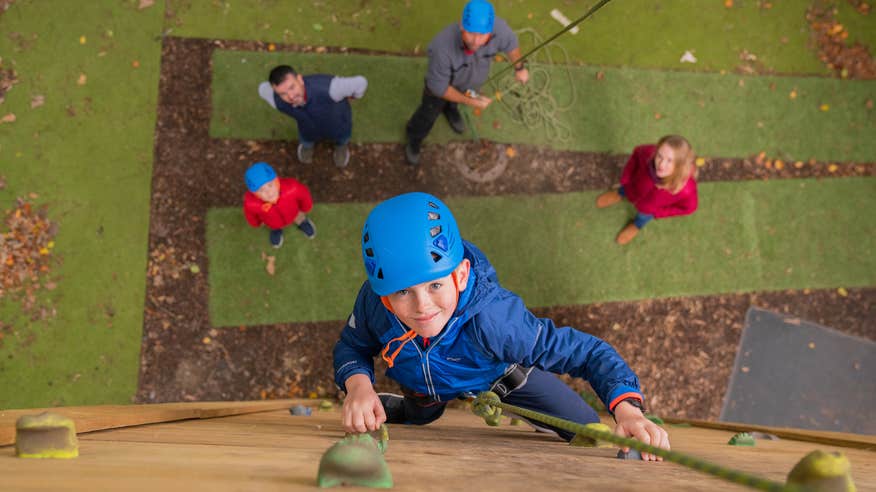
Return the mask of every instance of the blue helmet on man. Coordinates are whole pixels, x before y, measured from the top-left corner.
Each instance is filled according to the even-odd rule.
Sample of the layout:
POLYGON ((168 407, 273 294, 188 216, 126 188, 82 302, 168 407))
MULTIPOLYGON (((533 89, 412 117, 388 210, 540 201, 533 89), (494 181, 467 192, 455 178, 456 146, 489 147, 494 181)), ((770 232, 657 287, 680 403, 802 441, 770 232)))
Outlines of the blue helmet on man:
POLYGON ((372 290, 381 297, 406 288, 451 274, 464 258, 462 239, 455 219, 449 208, 435 196, 419 191, 396 196, 378 204, 370 213, 363 227, 361 242, 362 256, 367 276, 372 290))
POLYGON ((466 31, 481 34, 487 34, 492 33, 495 17, 494 9, 491 3, 486 0, 471 0, 465 5, 462 16, 462 28, 466 31))

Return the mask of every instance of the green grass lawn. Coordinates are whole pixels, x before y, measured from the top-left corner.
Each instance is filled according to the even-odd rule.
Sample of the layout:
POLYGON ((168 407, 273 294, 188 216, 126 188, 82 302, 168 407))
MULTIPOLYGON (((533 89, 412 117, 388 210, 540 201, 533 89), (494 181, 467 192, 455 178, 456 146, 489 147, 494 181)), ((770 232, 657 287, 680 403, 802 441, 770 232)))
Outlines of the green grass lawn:
MULTIPOLYGON (((505 286, 518 293, 533 307, 661 297, 769 290, 868 286, 876 284, 876 220, 860 211, 876 209, 876 178, 757 181, 738 183, 702 183, 700 190, 700 209, 692 216, 652 222, 626 248, 615 245, 612 239, 633 213, 628 204, 598 211, 593 204, 597 192, 521 196, 448 198, 464 236, 487 252, 505 286)), ((311 242, 293 228, 287 231, 287 242, 279 251, 270 248, 266 229, 250 229, 238 208, 212 209, 208 215, 207 241, 210 266, 210 314, 213 325, 224 326, 345 319, 364 277, 358 241, 362 222, 373 204, 317 204, 312 215, 319 229, 319 236, 311 242), (276 255, 276 275, 267 275, 261 254, 276 255)))
POLYGON ((50 218, 60 225, 54 252, 59 258, 57 289, 44 299, 56 307, 58 315, 45 322, 30 322, 8 298, 0 302, 0 318, 15 327, 0 349, 0 408, 129 402, 136 389, 143 315, 149 204, 160 51, 160 41, 154 38, 161 30, 163 1, 148 9, 138 10, 136 1, 55 2, 18 0, 0 16, 0 52, 5 66, 14 66, 20 80, 0 107, 0 114, 15 113, 17 121, 0 126, 0 175, 6 176, 7 187, 0 191, 0 208, 8 210, 19 196, 37 193, 36 204, 47 204, 50 218), (45 105, 31 109, 31 99, 39 94, 45 97, 45 105))
MULTIPOLYGON (((763 151, 787 160, 817 159, 874 162, 876 151, 876 114, 864 102, 876 97, 876 81, 848 81, 819 77, 760 77, 620 68, 570 67, 571 76, 556 67, 549 69, 554 96, 562 106, 572 101, 571 86, 576 90, 575 102, 568 111, 557 113, 559 120, 571 130, 572 138, 565 142, 551 139, 544 127, 529 129, 512 121, 506 107, 496 103, 474 120, 479 136, 497 141, 536 144, 581 151, 627 152, 636 145, 656 140, 661 134, 678 133, 688 137, 701 154, 715 156, 745 156, 763 151), (595 76, 599 70, 605 74, 601 81, 595 76), (493 121, 501 122, 501 129, 494 128, 493 121)), ((257 96, 257 87, 274 65, 289 62, 305 73, 362 74, 370 80, 365 98, 354 102, 354 140, 362 142, 398 142, 404 140, 404 125, 419 103, 425 69, 425 58, 225 51, 215 51, 213 60, 212 111, 211 136, 226 138, 297 138, 294 120, 273 109, 257 96)), ((472 138, 470 134, 460 137, 442 120, 437 124, 428 141, 441 143, 453 138, 472 138)))
MULTIPOLYGON (((773 2, 771 9, 760 9, 756 1, 737 1, 735 7, 727 10, 722 1, 684 0, 614 0, 582 23, 578 34, 568 34, 559 39, 574 61, 596 65, 626 65, 639 67, 704 71, 732 70, 740 63, 739 54, 744 50, 754 54, 766 68, 782 73, 823 74, 827 71, 808 47, 808 26, 804 17, 811 0, 788 0, 773 2), (681 63, 680 58, 688 49, 698 58, 697 64, 681 63)), ((431 38, 443 27, 459 20, 465 0, 444 1, 412 0, 402 3, 395 0, 374 0, 367 2, 324 0, 315 8, 296 2, 278 2, 274 0, 188 2, 173 6, 174 14, 169 23, 174 35, 192 37, 262 40, 266 42, 342 46, 401 52, 424 52, 431 38)), ((513 29, 534 28, 546 38, 563 27, 549 15, 552 8, 558 8, 571 20, 585 14, 597 1, 544 3, 536 0, 494 0, 498 16, 506 18, 513 29)))

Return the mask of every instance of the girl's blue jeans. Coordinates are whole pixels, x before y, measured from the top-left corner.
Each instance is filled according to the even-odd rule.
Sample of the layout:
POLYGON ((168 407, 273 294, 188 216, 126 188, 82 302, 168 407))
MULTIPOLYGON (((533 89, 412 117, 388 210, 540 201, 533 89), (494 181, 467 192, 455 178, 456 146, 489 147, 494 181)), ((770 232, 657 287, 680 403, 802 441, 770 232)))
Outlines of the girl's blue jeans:
MULTIPOLYGON (((641 229, 649 222, 654 219, 654 216, 650 214, 644 214, 637 211, 636 217, 634 218, 633 222, 637 228, 641 229)), ((623 197, 625 197, 625 193, 623 185, 618 189, 618 193, 623 197)))

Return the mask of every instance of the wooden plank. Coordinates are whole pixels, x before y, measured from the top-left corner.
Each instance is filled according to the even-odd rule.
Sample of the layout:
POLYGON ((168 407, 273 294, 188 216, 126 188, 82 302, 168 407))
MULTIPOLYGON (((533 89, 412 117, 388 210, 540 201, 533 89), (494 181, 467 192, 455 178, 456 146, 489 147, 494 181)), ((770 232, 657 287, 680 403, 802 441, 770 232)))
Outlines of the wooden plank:
POLYGON ((771 427, 767 426, 732 422, 715 422, 699 420, 664 418, 663 420, 670 424, 686 423, 697 427, 738 432, 762 432, 772 434, 782 438, 845 447, 864 449, 876 451, 876 436, 835 432, 807 430, 802 429, 771 427))
POLYGON ((15 422, 20 416, 50 411, 63 415, 74 420, 78 434, 107 429, 188 419, 199 419, 266 411, 287 408, 296 404, 313 404, 314 400, 295 399, 285 400, 198 402, 186 402, 136 405, 112 405, 5 410, 0 410, 0 446, 15 444, 15 422))
MULTIPOLYGON (((79 490, 141 490, 169 492, 196 490, 263 490, 268 491, 313 490, 320 459, 324 451, 343 436, 339 410, 314 412, 312 417, 291 417, 286 410, 116 429, 80 436, 80 458, 65 461, 27 460, 12 458, 11 449, 0 449, 0 475, 9 490, 48 489, 79 490)), ((391 426, 387 459, 398 491, 486 490, 491 491, 578 490, 662 491, 750 490, 674 464, 616 460, 616 449, 573 448, 552 436, 534 432, 528 426, 510 426, 490 427, 466 410, 448 409, 444 417, 429 426, 391 426)), ((674 449, 782 483, 795 462, 814 449, 844 452, 851 462, 858 490, 876 490, 876 454, 866 450, 814 445, 794 440, 760 441, 752 448, 735 447, 725 444, 734 432, 714 429, 668 427, 674 449)))

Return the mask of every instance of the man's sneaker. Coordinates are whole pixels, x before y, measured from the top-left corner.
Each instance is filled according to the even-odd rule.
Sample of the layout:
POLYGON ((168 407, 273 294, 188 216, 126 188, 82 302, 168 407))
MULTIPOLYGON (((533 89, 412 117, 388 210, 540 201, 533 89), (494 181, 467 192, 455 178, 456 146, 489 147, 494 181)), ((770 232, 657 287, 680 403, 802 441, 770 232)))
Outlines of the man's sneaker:
POLYGON ((312 163, 314 150, 314 146, 305 146, 299 143, 297 149, 297 155, 299 162, 304 164, 308 164, 312 163))
POLYGON ((409 141, 405 146, 405 156, 406 160, 409 165, 414 166, 418 165, 420 156, 419 148, 415 148, 409 141))
POLYGON ((458 134, 463 134, 466 129, 465 121, 464 123, 462 116, 457 108, 447 109, 444 112, 444 113, 453 131, 458 134))
POLYGON ((276 249, 280 248, 283 244, 284 240, 283 231, 282 229, 278 229, 274 230, 271 230, 269 238, 271 245, 276 249))
POLYGON ((316 235, 316 230, 315 226, 309 218, 305 218, 301 224, 297 225, 298 229, 302 231, 309 239, 313 239, 316 235))
POLYGON ((404 404, 404 397, 400 395, 389 393, 378 393, 378 396, 384 408, 387 418, 386 423, 404 423, 406 420, 404 404))
POLYGON ((334 165, 339 168, 343 168, 347 166, 349 162, 350 158, 350 153, 348 145, 344 144, 345 145, 337 145, 334 147, 333 156, 334 165))

